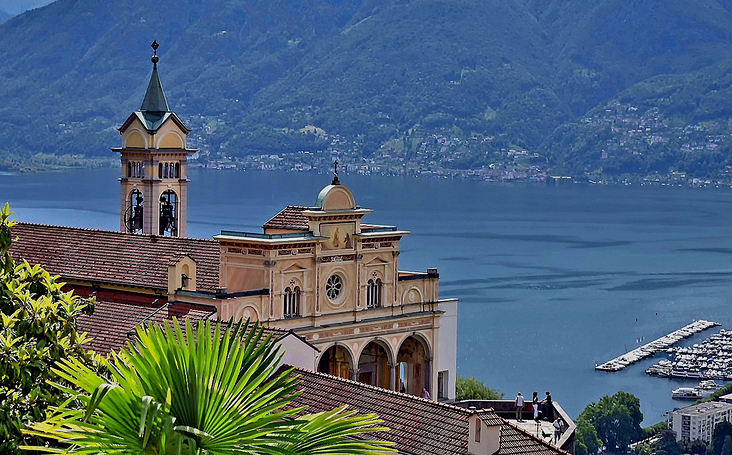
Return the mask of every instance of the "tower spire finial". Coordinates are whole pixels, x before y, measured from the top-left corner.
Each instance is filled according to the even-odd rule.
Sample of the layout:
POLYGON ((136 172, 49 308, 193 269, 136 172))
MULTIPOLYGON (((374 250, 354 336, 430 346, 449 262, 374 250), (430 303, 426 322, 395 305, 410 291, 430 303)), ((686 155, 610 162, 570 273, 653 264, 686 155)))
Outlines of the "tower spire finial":
POLYGON ((169 109, 157 71, 157 65, 159 58, 157 55, 157 49, 160 47, 156 40, 151 45, 154 51, 154 54, 151 59, 154 65, 150 81, 140 111, 160 112, 168 112, 169 109))
POLYGON ((155 39, 151 46, 154 50, 154 54, 151 59, 154 65, 154 68, 157 68, 157 64, 159 60, 159 58, 157 55, 157 50, 159 46, 159 45, 155 39))

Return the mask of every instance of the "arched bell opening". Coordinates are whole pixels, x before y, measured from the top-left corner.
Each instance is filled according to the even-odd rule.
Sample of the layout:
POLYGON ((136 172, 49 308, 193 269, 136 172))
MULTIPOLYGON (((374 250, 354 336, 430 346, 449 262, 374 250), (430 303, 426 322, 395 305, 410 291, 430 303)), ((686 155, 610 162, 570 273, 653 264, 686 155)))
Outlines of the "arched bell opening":
POLYGON ((318 372, 320 372, 347 379, 351 379, 350 374, 352 360, 348 350, 342 346, 338 345, 334 345, 327 349, 321 356, 318 365, 318 372))
POLYGON ((414 336, 410 336, 404 340, 399 349, 397 357, 397 382, 401 390, 403 385, 404 392, 418 396, 422 396, 423 387, 432 395, 431 387, 429 383, 430 373, 430 358, 428 348, 424 341, 418 337, 414 336))
POLYGON ((364 383, 384 388, 390 388, 390 384, 391 374, 389 366, 389 352, 382 344, 376 341, 372 341, 365 346, 359 358, 358 369, 358 381, 364 383))
POLYGON ((163 192, 160 198, 160 208, 159 231, 159 235, 176 236, 178 235, 178 199, 176 194, 173 190, 168 190, 163 192))
POLYGON ((124 220, 127 232, 134 233, 143 233, 143 227, 144 199, 142 193, 136 189, 131 192, 127 202, 127 208, 124 220))

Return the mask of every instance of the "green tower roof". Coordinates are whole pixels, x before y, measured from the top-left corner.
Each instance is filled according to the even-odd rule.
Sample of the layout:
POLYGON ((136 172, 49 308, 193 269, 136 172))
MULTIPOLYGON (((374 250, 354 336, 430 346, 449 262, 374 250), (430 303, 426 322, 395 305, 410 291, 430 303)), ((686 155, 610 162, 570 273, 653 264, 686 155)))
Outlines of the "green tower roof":
POLYGON ((167 102, 158 74, 157 65, 155 64, 147 90, 140 110, 144 112, 150 112, 161 113, 170 111, 167 102))

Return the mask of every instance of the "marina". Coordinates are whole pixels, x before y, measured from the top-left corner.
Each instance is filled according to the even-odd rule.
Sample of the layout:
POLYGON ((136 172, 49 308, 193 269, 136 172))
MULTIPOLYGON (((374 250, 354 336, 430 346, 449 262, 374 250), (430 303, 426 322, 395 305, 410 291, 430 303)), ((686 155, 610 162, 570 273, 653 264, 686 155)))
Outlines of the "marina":
POLYGON ((647 370, 647 374, 663 377, 674 378, 713 379, 732 381, 732 331, 723 330, 700 343, 685 347, 670 348, 666 351, 674 356, 674 360, 662 360, 647 370))
MULTIPOLYGON (((698 320, 690 324, 653 341, 602 364, 594 366, 596 370, 613 372, 621 370, 630 365, 653 355, 660 351, 666 350, 679 341, 710 328, 721 325, 721 323, 704 320, 698 320)), ((732 362, 732 352, 730 359, 732 362)), ((732 338, 732 331, 730 335, 732 338)))

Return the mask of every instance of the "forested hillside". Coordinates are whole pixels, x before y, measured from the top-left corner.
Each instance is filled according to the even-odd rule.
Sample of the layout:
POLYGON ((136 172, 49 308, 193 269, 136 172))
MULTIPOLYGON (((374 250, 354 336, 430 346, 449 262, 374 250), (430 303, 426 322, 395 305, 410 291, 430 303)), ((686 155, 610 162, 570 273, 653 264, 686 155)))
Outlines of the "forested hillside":
POLYGON ((56 155, 110 156, 109 148, 120 144, 116 126, 140 105, 149 74, 150 42, 159 41, 160 73, 170 105, 193 130, 190 142, 201 150, 200 161, 307 167, 328 161, 335 155, 351 166, 391 172, 452 172, 463 169, 481 170, 481 176, 536 175, 551 172, 594 178, 614 178, 623 174, 666 176, 682 173, 703 178, 726 178, 732 140, 729 69, 732 65, 732 3, 727 1, 509 0, 181 0, 98 2, 93 0, 62 0, 17 16, 0 26, 0 167, 22 167, 31 157, 56 155))

